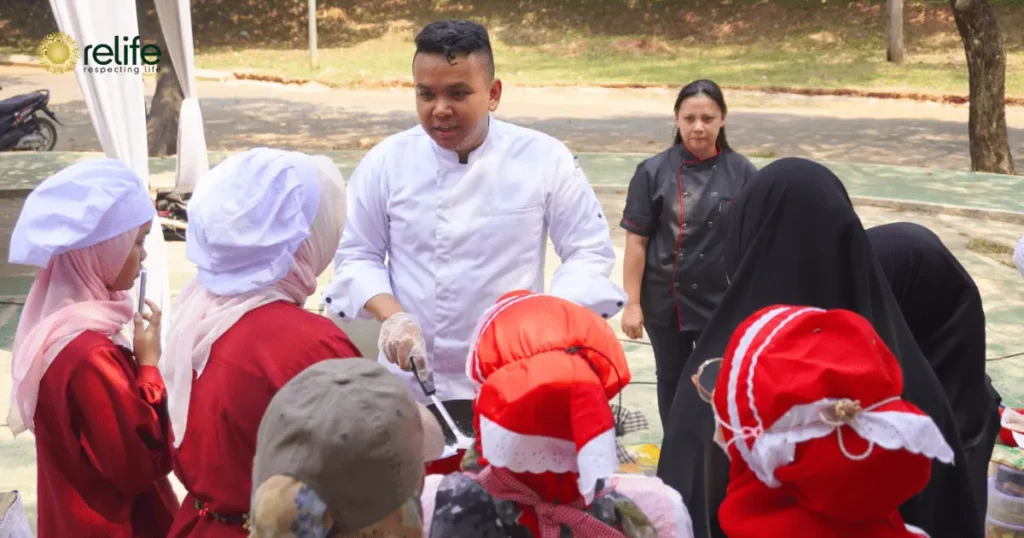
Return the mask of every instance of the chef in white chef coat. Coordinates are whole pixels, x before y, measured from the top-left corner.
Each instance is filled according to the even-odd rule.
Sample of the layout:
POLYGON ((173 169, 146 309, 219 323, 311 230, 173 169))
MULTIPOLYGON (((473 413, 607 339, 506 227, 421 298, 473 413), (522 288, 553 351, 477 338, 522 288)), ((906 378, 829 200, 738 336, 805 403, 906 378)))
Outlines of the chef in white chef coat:
POLYGON ((473 399, 473 387, 464 370, 474 328, 482 312, 510 290, 544 291, 544 261, 548 234, 562 263, 553 276, 551 293, 591 308, 606 317, 614 316, 624 304, 625 293, 609 280, 615 257, 608 225, 597 198, 578 162, 563 143, 545 134, 497 120, 490 115, 500 102, 502 84, 494 75, 494 62, 486 29, 469 21, 444 21, 428 24, 417 37, 413 68, 419 126, 389 137, 370 150, 353 172, 348 185, 348 217, 335 261, 335 275, 323 298, 329 311, 344 320, 373 317, 382 322, 379 344, 381 356, 421 402, 429 403, 414 376, 407 372, 411 360, 427 357, 440 400, 473 399))

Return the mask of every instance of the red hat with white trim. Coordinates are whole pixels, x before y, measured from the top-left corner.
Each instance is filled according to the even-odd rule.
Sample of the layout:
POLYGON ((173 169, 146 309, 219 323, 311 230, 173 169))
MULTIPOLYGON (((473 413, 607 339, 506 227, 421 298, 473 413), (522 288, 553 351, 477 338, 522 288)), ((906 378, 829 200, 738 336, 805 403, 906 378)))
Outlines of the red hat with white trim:
POLYGON ((776 305, 762 309, 743 322, 733 334, 722 362, 712 398, 719 430, 715 437, 731 456, 730 488, 719 512, 721 527, 730 538, 812 536, 890 538, 920 536, 920 530, 906 527, 897 508, 923 489, 929 481, 932 457, 949 464, 955 455, 933 420, 915 406, 901 399, 903 380, 899 363, 868 321, 852 311, 776 305))
POLYGON ((516 291, 502 298, 485 316, 478 329, 476 343, 467 362, 467 374, 481 387, 473 407, 481 456, 491 465, 515 472, 577 473, 580 492, 588 503, 592 500, 598 480, 611 476, 620 467, 616 450, 615 420, 608 402, 630 382, 630 373, 623 349, 614 332, 604 319, 585 307, 553 296, 516 291))

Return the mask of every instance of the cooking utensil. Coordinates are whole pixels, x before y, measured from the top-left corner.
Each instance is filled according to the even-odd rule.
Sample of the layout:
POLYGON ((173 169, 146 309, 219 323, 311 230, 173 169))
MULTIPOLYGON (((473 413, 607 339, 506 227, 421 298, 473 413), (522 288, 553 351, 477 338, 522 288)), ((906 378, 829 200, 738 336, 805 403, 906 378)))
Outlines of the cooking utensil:
POLYGON ((463 432, 452 417, 445 405, 436 395, 436 391, 433 381, 432 373, 424 362, 412 361, 414 373, 423 391, 432 401, 435 414, 439 414, 443 421, 448 427, 445 432, 446 442, 445 451, 441 458, 453 455, 459 450, 465 450, 472 446, 474 439, 463 432))

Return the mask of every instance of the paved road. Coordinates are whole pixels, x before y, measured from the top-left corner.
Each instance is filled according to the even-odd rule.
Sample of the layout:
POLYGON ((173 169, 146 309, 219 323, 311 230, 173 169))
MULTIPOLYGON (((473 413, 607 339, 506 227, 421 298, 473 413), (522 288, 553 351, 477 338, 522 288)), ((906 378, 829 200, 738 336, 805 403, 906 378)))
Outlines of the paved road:
MULTIPOLYGON (((793 155, 830 160, 958 169, 968 169, 967 107, 882 100, 770 95, 731 91, 727 131, 733 146, 741 151, 793 155)), ((243 81, 199 82, 199 90, 210 149, 237 150, 259 145, 311 150, 355 148, 416 124, 412 90, 333 90, 318 85, 290 86, 243 81)), ((554 135, 578 151, 621 152, 659 152, 671 139, 673 90, 549 89, 507 87, 497 116, 554 135)), ((0 98, 40 88, 51 89, 53 109, 67 126, 59 130, 58 151, 98 151, 100 147, 73 75, 50 75, 36 68, 0 66, 0 98)), ((1016 155, 1024 156, 1024 108, 1009 108, 1011 147, 1016 155)), ((147 92, 153 92, 154 78, 146 79, 147 92)))

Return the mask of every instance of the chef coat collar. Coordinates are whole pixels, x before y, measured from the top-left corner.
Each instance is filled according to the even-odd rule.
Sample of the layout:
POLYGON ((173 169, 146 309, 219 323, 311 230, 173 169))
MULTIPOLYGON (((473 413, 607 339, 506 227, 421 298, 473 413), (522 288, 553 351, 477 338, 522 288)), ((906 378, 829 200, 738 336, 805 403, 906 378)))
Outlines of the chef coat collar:
POLYGON ((716 141, 716 153, 713 155, 705 159, 701 159, 697 157, 686 147, 685 143, 678 144, 679 152, 683 160, 683 164, 688 166, 692 165, 705 164, 713 162, 723 153, 721 147, 716 141))
POLYGON ((458 153, 441 147, 431 138, 431 143, 440 165, 444 168, 457 168, 461 166, 467 166, 474 163, 479 156, 485 154, 487 149, 493 145, 493 140, 495 136, 495 122, 492 115, 488 113, 488 131, 484 141, 475 149, 470 152, 468 156, 467 163, 460 163, 458 153))

